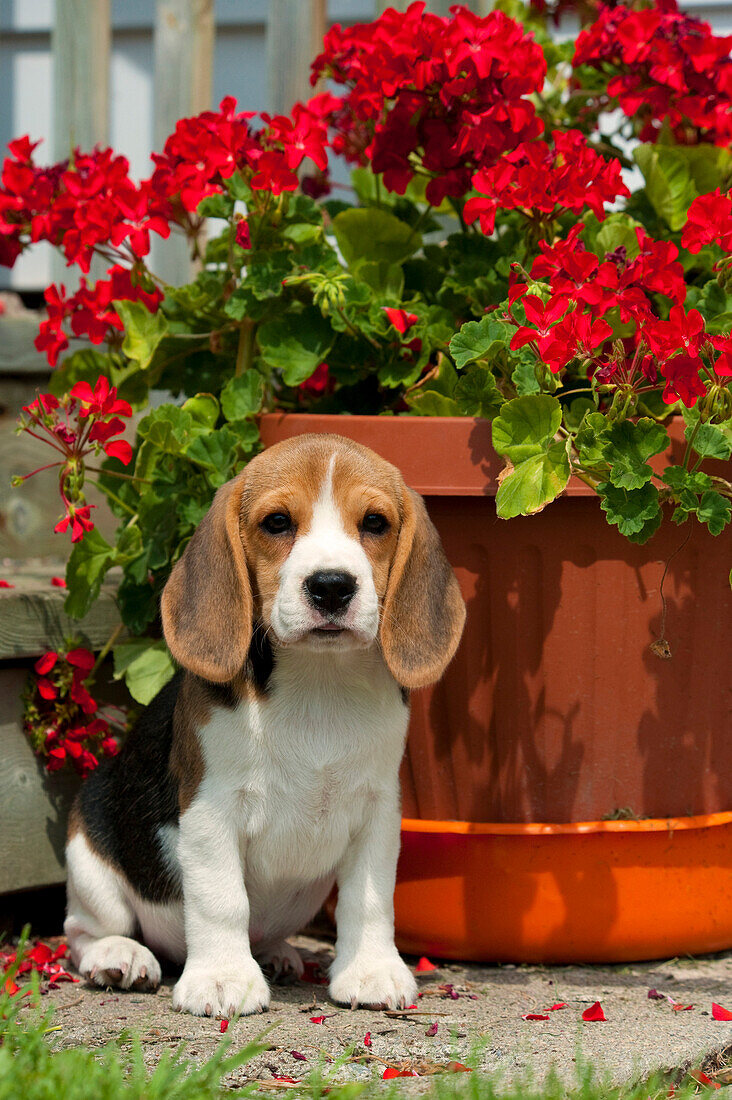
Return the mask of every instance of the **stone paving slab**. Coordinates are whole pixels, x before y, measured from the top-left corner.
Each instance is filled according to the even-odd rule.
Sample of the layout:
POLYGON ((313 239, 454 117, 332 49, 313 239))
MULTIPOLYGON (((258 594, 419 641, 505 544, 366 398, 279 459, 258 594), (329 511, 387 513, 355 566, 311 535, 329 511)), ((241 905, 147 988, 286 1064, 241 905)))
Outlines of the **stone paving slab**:
MULTIPOLYGON (((371 1056, 365 1064, 351 1062, 338 1069, 338 1081, 382 1075, 385 1067, 421 1062, 417 1069, 456 1060, 516 1079, 526 1071, 541 1080, 552 1065, 567 1083, 573 1081, 578 1060, 585 1059, 618 1082, 629 1082, 656 1070, 698 1064, 732 1045, 732 1023, 715 1021, 710 1013, 713 1001, 732 1009, 732 953, 710 957, 606 967, 501 966, 445 964, 435 971, 418 976, 421 993, 416 1011, 402 1017, 364 1009, 353 1011, 331 1004, 326 986, 302 982, 274 986, 270 1013, 232 1021, 226 1034, 237 1049, 268 1030, 267 1041, 274 1047, 234 1074, 226 1083, 236 1086, 255 1079, 275 1085, 278 1076, 302 1079, 321 1058, 337 1058, 352 1047, 355 1054, 371 1056), (603 1022, 582 1022, 581 1013, 599 999, 607 1019, 603 1022), (550 1013, 548 1021, 522 1021, 523 1014, 540 1013, 559 1001, 568 1007, 550 1013), (649 999, 648 990, 653 988, 692 1009, 675 1011, 670 1000, 649 999), (311 1023, 310 1016, 327 1016, 323 1024, 311 1023), (366 1033, 371 1032, 371 1048, 363 1046, 366 1033), (440 986, 451 986, 457 998, 440 986)), ((155 995, 64 984, 47 996, 57 1009, 55 1042, 64 1047, 82 1044, 91 1047, 134 1034, 140 1036, 148 1063, 155 1064, 161 1053, 185 1043, 188 1056, 196 1062, 208 1058, 224 1038, 218 1021, 177 1014, 170 1007, 176 975, 170 972, 155 995)), ((298 936, 292 940, 312 960, 327 968, 333 946, 324 940, 298 936)))

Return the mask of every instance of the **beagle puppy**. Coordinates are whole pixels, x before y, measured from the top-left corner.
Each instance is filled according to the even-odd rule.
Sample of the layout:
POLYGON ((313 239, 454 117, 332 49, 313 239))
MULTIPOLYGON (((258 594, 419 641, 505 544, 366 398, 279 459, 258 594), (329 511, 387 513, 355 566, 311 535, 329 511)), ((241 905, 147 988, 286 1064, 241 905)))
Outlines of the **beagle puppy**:
POLYGON ((466 615, 462 596, 421 497, 406 487, 398 470, 371 451, 338 435, 303 435, 266 449, 220 490, 170 575, 161 600, 165 641, 181 670, 157 695, 116 757, 104 761, 84 783, 71 815, 67 847, 68 911, 65 926, 73 962, 83 976, 101 986, 156 988, 162 975, 155 951, 185 965, 173 993, 173 1007, 193 1014, 222 1016, 266 1010, 271 995, 260 965, 302 973, 302 961, 285 939, 309 922, 337 882, 337 940, 330 975, 330 997, 347 1005, 405 1006, 416 997, 415 981, 394 946, 393 895, 400 834, 399 768, 408 724, 408 691, 437 681, 457 648, 466 615))

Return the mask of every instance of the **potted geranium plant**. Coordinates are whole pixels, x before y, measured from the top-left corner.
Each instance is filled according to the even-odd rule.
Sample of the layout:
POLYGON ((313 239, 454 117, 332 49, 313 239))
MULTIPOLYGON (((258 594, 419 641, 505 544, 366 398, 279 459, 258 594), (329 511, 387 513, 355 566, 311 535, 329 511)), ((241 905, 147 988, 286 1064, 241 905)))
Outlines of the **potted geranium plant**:
MULTIPOLYGON (((174 671, 159 635, 158 600, 167 575, 218 488, 264 443, 304 430, 336 430, 376 447, 425 495, 468 599, 470 626, 458 658, 441 685, 415 700, 404 779, 409 818, 456 819, 520 838, 578 828, 577 822, 615 817, 592 835, 669 832, 638 819, 687 818, 686 832, 712 827, 729 863, 732 768, 714 766, 730 704, 723 688, 730 599, 721 535, 732 516, 732 340, 730 334, 732 69, 728 42, 666 1, 657 7, 599 6, 575 43, 553 43, 539 14, 520 5, 482 17, 458 7, 449 19, 426 13, 421 2, 365 25, 330 31, 312 73, 335 88, 275 118, 238 112, 233 100, 177 125, 147 179, 137 185, 113 151, 76 152, 72 161, 42 169, 28 137, 12 143, 0 189, 0 255, 7 264, 38 240, 49 240, 86 274, 95 253, 110 263, 107 277, 73 292, 50 286, 38 343, 55 368, 50 391, 26 410, 20 429, 45 435, 56 449, 63 513, 56 530, 71 533, 67 611, 83 616, 112 565, 123 569, 117 600, 128 635, 114 647, 117 670, 143 703, 174 671), (200 271, 185 287, 164 286, 147 263, 151 234, 185 233, 200 271), (121 521, 114 544, 100 536, 84 497, 84 481, 94 477, 121 521), (327 164, 337 155, 354 165, 348 198, 331 197, 327 164), (133 446, 118 438, 132 409, 142 411, 133 446), (634 161, 643 177, 630 187, 622 174, 634 161), (222 231, 205 241, 206 219, 219 219, 222 231), (168 391, 171 400, 149 406, 152 389, 168 391), (55 366, 72 339, 86 342, 55 366), (607 109, 621 121, 608 133, 607 109)), ((435 937, 436 950, 539 958, 648 954, 662 942, 597 927, 576 947, 577 906, 559 889, 552 904, 570 915, 547 934, 508 906, 509 931, 493 950, 470 912, 445 910, 456 935, 435 937)), ((684 935, 674 926, 662 951, 732 945, 730 920, 684 935)), ((408 834, 403 878, 415 885, 430 874, 408 834)), ((519 882, 516 907, 534 905, 536 866, 519 882)), ((594 893, 610 921, 618 881, 594 893)), ((412 931, 397 898, 406 944, 417 944, 425 929, 412 931)), ((418 889, 411 912, 426 909, 418 889)))

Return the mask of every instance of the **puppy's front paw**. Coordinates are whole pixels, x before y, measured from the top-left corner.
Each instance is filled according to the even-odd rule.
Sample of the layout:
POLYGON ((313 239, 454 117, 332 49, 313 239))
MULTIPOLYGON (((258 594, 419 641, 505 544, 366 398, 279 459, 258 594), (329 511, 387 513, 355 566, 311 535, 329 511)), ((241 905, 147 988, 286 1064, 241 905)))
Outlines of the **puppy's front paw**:
POLYGON ((360 955, 342 963, 337 956, 331 970, 330 996, 334 1001, 355 1007, 359 1005, 382 1005, 391 1009, 403 1008, 417 999, 417 986, 413 976, 394 948, 389 952, 360 955))
POLYGON ((149 949, 131 938, 116 935, 104 937, 91 943, 83 952, 78 967, 80 974, 89 981, 103 987, 110 986, 118 986, 124 989, 134 988, 139 991, 156 989, 161 979, 161 970, 158 962, 149 949))
POLYGON ((242 964, 225 966, 215 962, 208 964, 204 961, 186 964, 182 974, 173 991, 172 1005, 174 1009, 200 1016, 231 1017, 236 1014, 246 1015, 267 1010, 270 1002, 269 988, 260 968, 254 960, 250 959, 242 964))

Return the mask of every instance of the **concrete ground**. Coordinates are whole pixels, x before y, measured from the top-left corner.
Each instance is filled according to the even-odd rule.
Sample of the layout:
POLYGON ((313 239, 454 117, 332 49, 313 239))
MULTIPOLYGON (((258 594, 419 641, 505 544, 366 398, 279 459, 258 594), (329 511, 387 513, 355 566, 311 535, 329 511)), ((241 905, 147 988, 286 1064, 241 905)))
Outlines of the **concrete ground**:
MULTIPOLYGON (((708 1073, 726 1062, 725 1048, 732 1050, 732 1023, 712 1019, 713 1001, 732 1009, 732 953, 717 956, 605 967, 566 967, 462 965, 451 963, 418 977, 421 994, 416 1009, 402 1014, 335 1007, 328 999, 327 986, 304 981, 274 986, 270 1013, 232 1021, 226 1033, 237 1049, 266 1031, 270 1049, 233 1074, 226 1082, 234 1087, 256 1079, 266 1087, 288 1087, 279 1077, 302 1079, 321 1060, 337 1059, 350 1048, 362 1061, 345 1063, 334 1075, 340 1081, 382 1076, 386 1067, 413 1068, 426 1076, 453 1059, 516 1079, 526 1070, 541 1080, 552 1065, 569 1084, 573 1079, 578 1060, 586 1060, 618 1082, 630 1082, 655 1070, 705 1065, 708 1073), (606 1021, 583 1022, 582 1013, 600 1000, 606 1021), (549 1020, 522 1020, 523 1014, 540 1014, 557 1002, 567 1006, 548 1013, 549 1020), (323 1023, 311 1022, 311 1018, 325 1015, 323 1023), (648 998, 652 988, 663 997, 648 998), (693 1007, 675 1009, 672 1002, 693 1007), (371 1047, 363 1042, 370 1032, 371 1047)), ((56 1009, 54 1040, 59 1046, 94 1045, 138 1034, 150 1065, 183 1042, 192 1061, 206 1060, 224 1038, 219 1021, 177 1014, 170 1007, 175 974, 170 973, 156 994, 100 990, 80 984, 64 984, 47 995, 56 1009)), ((325 940, 299 936, 293 940, 310 960, 325 969, 332 955, 332 945, 325 940)))

